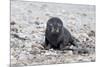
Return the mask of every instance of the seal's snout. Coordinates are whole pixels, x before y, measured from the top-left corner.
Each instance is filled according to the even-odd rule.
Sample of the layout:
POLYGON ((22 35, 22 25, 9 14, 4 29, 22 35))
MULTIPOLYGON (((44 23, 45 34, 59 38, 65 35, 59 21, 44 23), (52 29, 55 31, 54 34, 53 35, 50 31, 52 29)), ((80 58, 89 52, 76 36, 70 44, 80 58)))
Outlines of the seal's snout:
POLYGON ((54 33, 59 33, 59 28, 56 28, 52 27, 51 32, 54 33))

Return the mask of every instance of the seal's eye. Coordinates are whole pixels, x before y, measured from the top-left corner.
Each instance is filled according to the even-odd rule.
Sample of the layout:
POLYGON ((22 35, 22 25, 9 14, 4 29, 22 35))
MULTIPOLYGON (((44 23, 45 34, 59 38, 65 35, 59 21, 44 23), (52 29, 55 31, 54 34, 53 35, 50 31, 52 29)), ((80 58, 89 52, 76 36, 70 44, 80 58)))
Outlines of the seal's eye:
POLYGON ((59 32, 59 28, 57 28, 56 30, 57 34, 59 32))
POLYGON ((48 24, 51 26, 53 26, 53 24, 48 24))
POLYGON ((63 25, 60 24, 56 24, 60 27, 63 25))
POLYGON ((53 26, 51 29, 51 32, 54 32, 55 30, 53 26))

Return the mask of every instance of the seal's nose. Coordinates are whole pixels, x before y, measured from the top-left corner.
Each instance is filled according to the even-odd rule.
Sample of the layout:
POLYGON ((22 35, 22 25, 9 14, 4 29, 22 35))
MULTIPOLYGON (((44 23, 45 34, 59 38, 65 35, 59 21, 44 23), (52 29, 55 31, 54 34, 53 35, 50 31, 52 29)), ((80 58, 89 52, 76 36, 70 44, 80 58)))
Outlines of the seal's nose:
POLYGON ((59 32, 59 28, 56 28, 52 27, 51 32, 54 33, 58 33, 59 32))

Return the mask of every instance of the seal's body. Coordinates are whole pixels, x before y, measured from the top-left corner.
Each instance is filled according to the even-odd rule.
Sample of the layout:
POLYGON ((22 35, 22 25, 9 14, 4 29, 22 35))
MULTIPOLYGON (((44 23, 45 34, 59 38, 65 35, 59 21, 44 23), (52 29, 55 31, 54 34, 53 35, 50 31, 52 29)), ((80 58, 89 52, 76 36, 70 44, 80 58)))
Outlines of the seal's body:
POLYGON ((73 41, 73 40, 70 33, 67 29, 64 28, 63 23, 59 18, 55 17, 51 18, 48 20, 46 29, 45 34, 45 48, 48 49, 52 48, 57 49, 63 49, 68 43, 72 43, 73 41))

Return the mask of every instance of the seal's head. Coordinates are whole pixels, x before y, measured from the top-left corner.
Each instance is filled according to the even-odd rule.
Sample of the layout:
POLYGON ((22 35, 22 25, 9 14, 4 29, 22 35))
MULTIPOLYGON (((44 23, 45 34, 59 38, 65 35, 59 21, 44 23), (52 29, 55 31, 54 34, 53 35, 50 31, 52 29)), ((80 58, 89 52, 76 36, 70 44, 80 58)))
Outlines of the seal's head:
POLYGON ((62 31, 63 25, 63 23, 60 18, 54 17, 53 17, 49 19, 47 23, 47 29, 50 33, 54 34, 58 34, 62 31))

